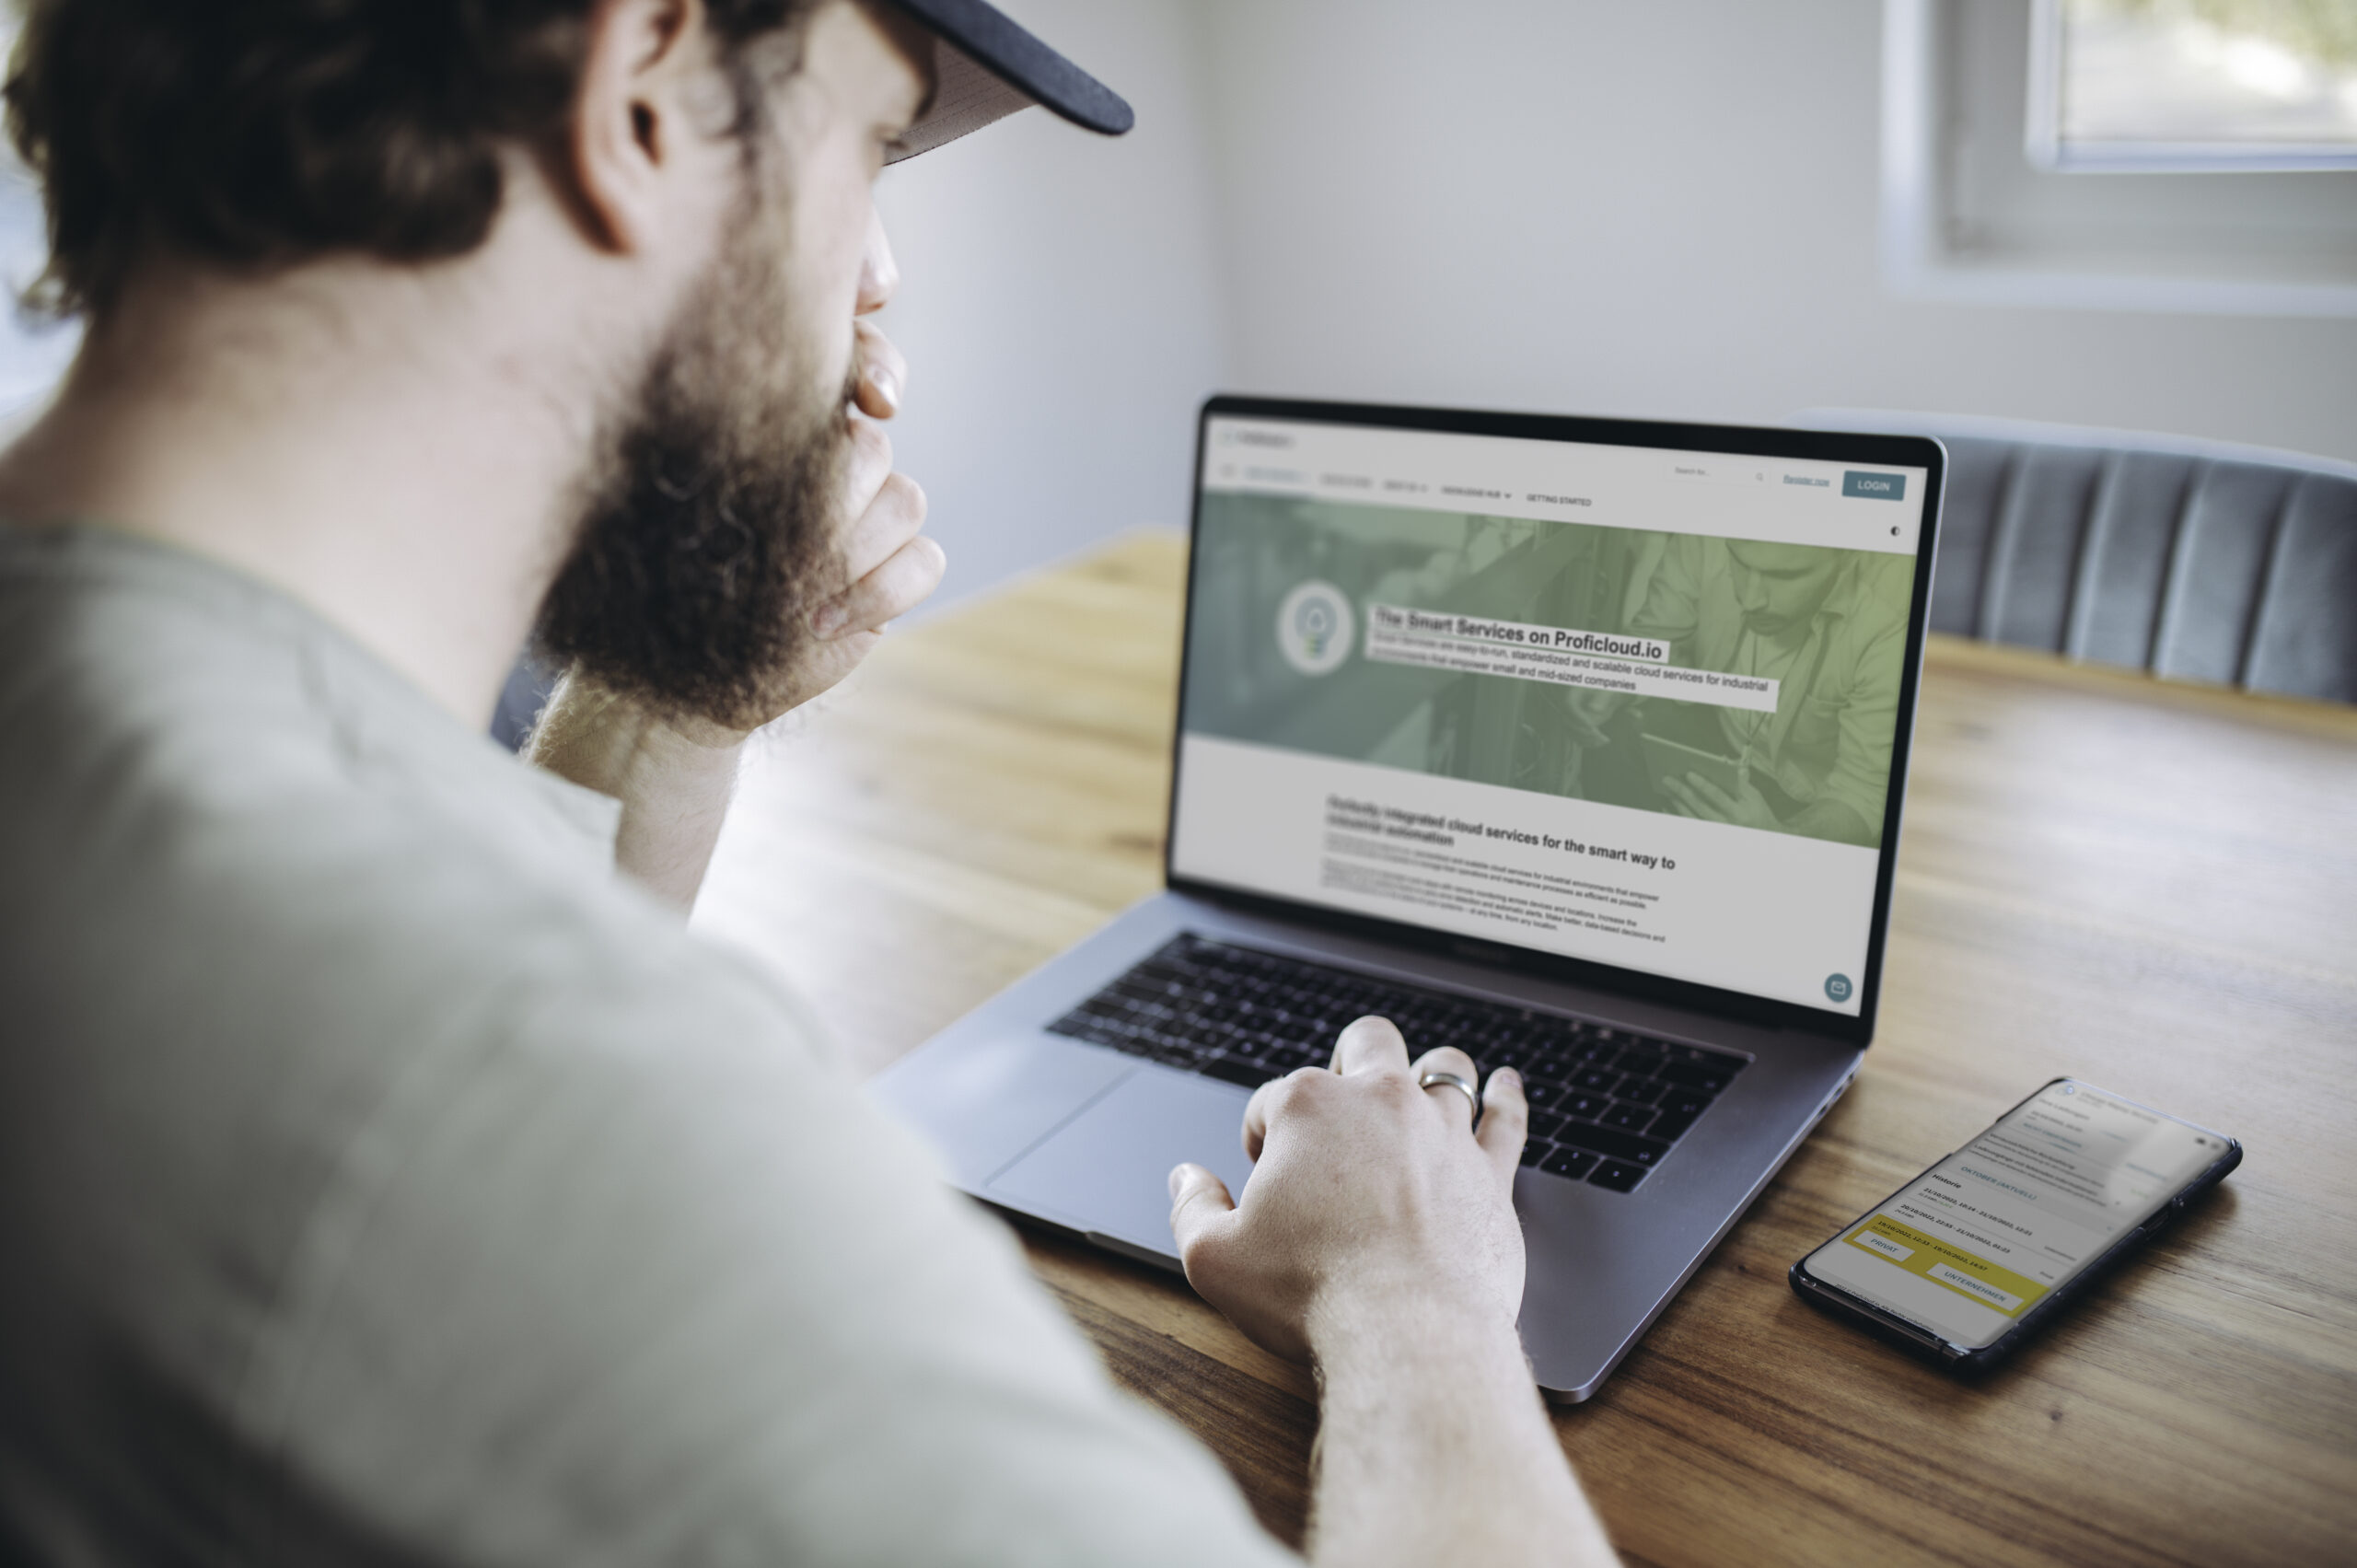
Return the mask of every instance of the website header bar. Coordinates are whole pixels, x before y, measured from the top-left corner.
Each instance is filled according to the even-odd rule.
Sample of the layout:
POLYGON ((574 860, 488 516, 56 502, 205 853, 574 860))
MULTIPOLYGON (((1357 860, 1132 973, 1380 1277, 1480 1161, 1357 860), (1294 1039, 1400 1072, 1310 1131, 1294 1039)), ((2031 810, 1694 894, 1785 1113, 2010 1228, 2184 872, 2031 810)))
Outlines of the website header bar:
POLYGON ((1811 460, 1260 419, 1215 418, 1210 424, 1202 481, 1204 490, 1282 495, 1347 504, 1583 523, 1913 555, 1918 548, 1926 470, 1857 467, 1811 460))

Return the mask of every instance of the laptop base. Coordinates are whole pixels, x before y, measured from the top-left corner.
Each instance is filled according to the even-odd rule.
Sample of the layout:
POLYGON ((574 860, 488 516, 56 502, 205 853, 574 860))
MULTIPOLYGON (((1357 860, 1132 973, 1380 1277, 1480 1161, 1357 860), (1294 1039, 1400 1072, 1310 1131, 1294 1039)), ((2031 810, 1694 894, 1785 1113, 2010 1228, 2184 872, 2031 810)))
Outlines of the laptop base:
POLYGON ((1246 1088, 1046 1030, 1075 1005, 1183 932, 1379 976, 1612 1024, 1747 1056, 1751 1063, 1635 1192, 1620 1193, 1523 1168, 1515 1188, 1528 1252, 1521 1331, 1541 1388, 1552 1400, 1573 1403, 1591 1395, 1846 1087, 1863 1054, 1855 1045, 1789 1030, 1752 1026, 1231 908, 1213 899, 1167 891, 1150 898, 911 1052, 872 1082, 869 1093, 883 1110, 924 1133, 943 1153, 957 1186, 993 1205, 1131 1257, 1178 1268, 1167 1224, 1167 1172, 1182 1158, 1214 1169, 1239 1196, 1251 1171, 1239 1140, 1246 1088))

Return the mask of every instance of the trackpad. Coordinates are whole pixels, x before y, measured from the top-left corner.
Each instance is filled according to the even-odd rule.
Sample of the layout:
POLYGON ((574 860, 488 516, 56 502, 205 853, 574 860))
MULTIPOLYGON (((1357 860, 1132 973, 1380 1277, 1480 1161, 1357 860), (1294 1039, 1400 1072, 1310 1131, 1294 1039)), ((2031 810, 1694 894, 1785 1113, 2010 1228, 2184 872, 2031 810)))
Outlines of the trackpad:
POLYGON ((1167 1259, 1175 1255, 1169 1226, 1168 1171, 1183 1160, 1214 1170, 1239 1197, 1251 1169, 1241 1144, 1241 1117, 1249 1094, 1237 1086, 1165 1070, 1143 1067, 986 1185, 984 1194, 1063 1224, 1167 1259))

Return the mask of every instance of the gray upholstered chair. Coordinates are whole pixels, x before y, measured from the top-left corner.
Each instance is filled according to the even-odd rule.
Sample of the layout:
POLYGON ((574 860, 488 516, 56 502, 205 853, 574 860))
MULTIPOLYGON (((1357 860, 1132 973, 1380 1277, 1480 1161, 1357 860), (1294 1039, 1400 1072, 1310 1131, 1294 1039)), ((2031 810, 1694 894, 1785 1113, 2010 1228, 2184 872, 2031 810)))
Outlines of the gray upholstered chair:
POLYGON ((1931 435, 1951 453, 1930 621, 1935 631, 2038 648, 2170 677, 2357 703, 2357 464, 2177 437, 2019 422, 1846 409, 1811 409, 1788 422, 1805 427, 1931 435))

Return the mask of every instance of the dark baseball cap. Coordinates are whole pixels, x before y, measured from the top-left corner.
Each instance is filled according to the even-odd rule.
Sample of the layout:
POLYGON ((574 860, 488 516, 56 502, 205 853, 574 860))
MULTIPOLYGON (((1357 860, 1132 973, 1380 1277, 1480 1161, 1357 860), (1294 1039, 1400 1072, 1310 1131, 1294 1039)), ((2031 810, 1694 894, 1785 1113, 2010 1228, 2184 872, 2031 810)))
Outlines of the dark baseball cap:
POLYGON ((921 119, 895 143, 886 161, 896 162, 944 145, 1037 102, 1074 124, 1112 136, 1131 130, 1135 115, 1124 99, 993 7, 978 0, 890 0, 895 6, 923 22, 935 35, 935 90, 921 119))

